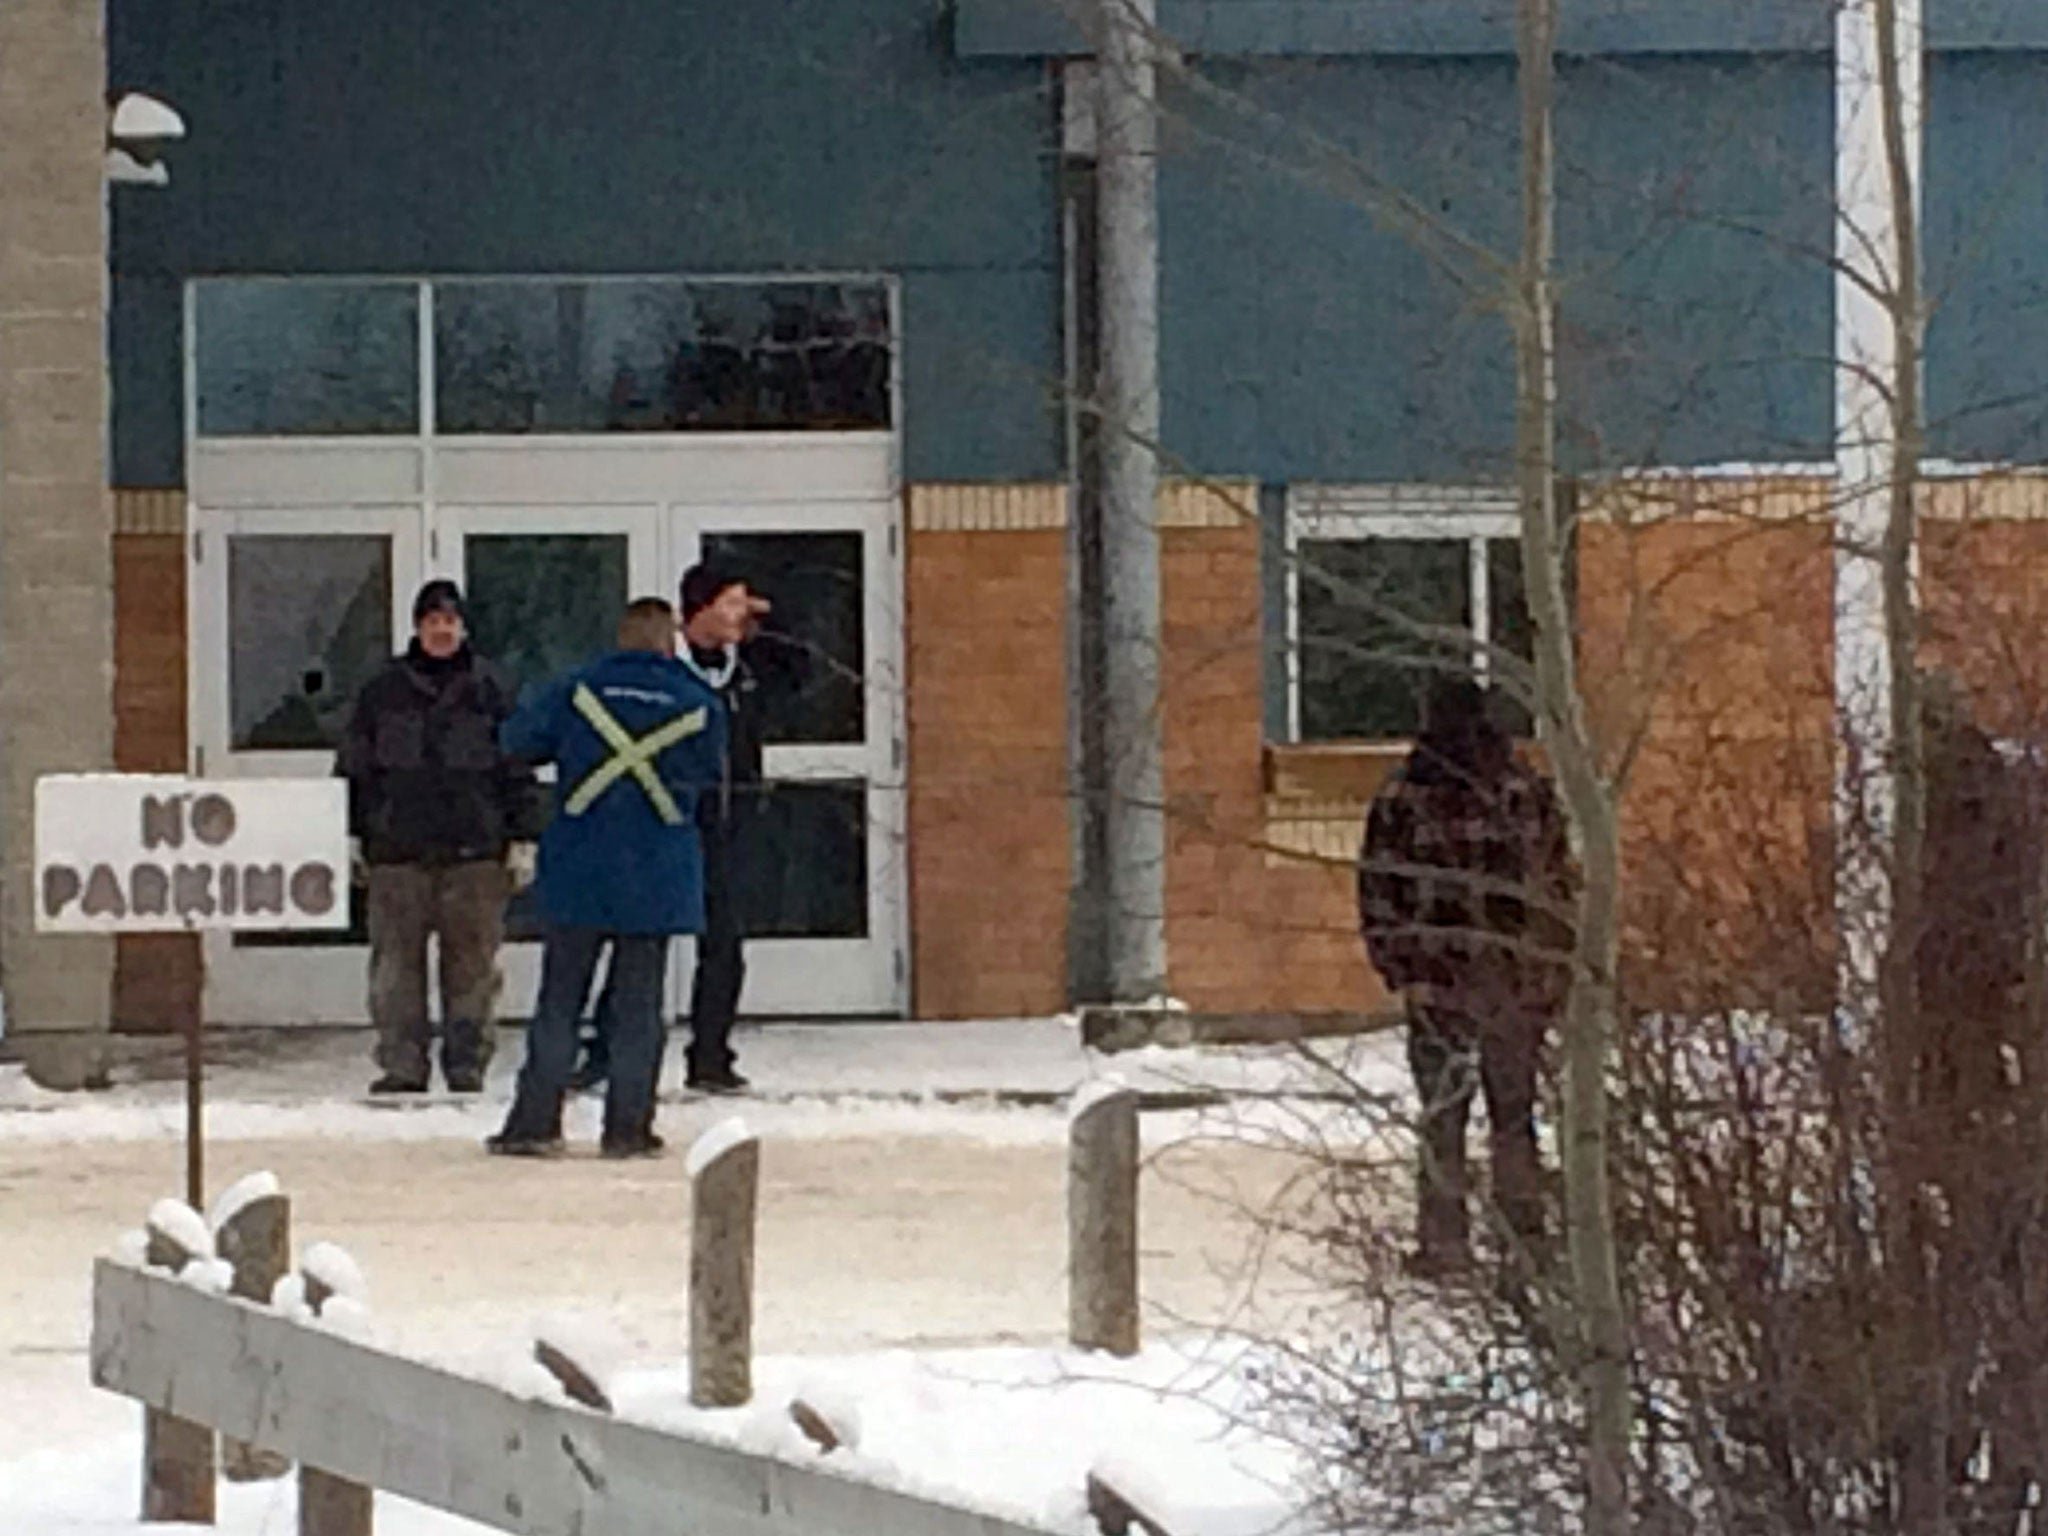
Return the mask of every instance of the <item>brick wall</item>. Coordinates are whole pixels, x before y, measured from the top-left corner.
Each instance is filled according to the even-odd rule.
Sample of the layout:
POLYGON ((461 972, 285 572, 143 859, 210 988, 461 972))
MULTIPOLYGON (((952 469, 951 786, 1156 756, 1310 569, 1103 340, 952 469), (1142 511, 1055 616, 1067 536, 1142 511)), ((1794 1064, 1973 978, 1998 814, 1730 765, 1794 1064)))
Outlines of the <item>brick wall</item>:
POLYGON ((1825 849, 1832 777, 1832 539, 1829 482, 1790 480, 1660 481, 1616 487, 1590 502, 1580 531, 1579 612, 1582 678, 1596 727, 1612 750, 1641 733, 1622 811, 1631 989, 1641 1002, 1678 1004, 1705 988, 1726 1000, 1768 1005, 1771 997, 1726 994, 1728 988, 1809 994, 1831 985, 1825 921, 1829 875, 1825 849))
MULTIPOLYGON (((1067 774, 1067 685, 1064 654, 1065 498, 1058 486, 923 486, 912 490, 908 571, 911 859, 916 1011, 923 1018, 1053 1012, 1066 1002, 1066 918, 1072 866, 1067 774)), ((1382 1000, 1356 939, 1350 855, 1274 847, 1269 833, 1260 652, 1259 541, 1251 486, 1170 486, 1162 496, 1165 772, 1169 814, 1168 939, 1172 991, 1196 1009, 1348 1011, 1382 1000)))
POLYGON ((1377 1005, 1385 996, 1365 961, 1357 931, 1353 867, 1357 818, 1335 846, 1277 847, 1269 815, 1264 727, 1259 533, 1255 486, 1170 487, 1163 512, 1164 723, 1169 817, 1168 948, 1172 992, 1193 1008, 1206 1011, 1348 1011, 1377 1005))
POLYGON ((1957 672, 1989 729, 2039 743, 2048 742, 2048 478, 2037 476, 1990 476, 1969 481, 1939 483, 1928 487, 1923 506, 1922 568, 1923 632, 1931 662, 1957 672))
MULTIPOLYGON (((115 622, 115 766, 123 772, 184 772, 187 761, 187 624, 184 504, 182 491, 116 491, 115 495, 114 584, 115 622)), ((204 978, 198 940, 180 935, 130 936, 117 940, 112 1019, 116 1030, 141 1033, 170 1030, 196 1000, 204 978)))
MULTIPOLYGON (((1657 482, 1614 491, 1591 506, 1580 536, 1579 602, 1584 676, 1595 717, 1610 734, 1639 717, 1646 729, 1625 812, 1633 941, 1681 981, 1706 974, 1763 978, 1801 954, 1784 936, 1825 918, 1826 868, 1814 858, 1828 818, 1832 546, 1823 481, 1657 482)), ((925 1018, 1042 1014, 1064 1007, 1071 852, 1067 771, 1065 495, 1059 486, 919 486, 910 493, 907 581, 910 854, 915 1012, 925 1018)), ((1168 938, 1173 992, 1198 1010, 1349 1011, 1385 1003, 1356 936, 1352 867, 1364 803, 1399 757, 1375 749, 1274 749, 1264 740, 1258 533, 1251 486, 1170 486, 1163 497, 1164 726, 1169 817, 1168 938)), ((1929 654, 1960 672, 1997 730, 2048 735, 2048 480, 2012 479, 1932 488, 1923 544, 1929 654)), ((185 763, 186 611, 181 497, 174 492, 117 493, 115 753, 123 770, 177 770, 185 763)), ((183 939, 123 941, 116 980, 115 1017, 124 1028, 162 1028, 200 984, 198 947, 183 939)))
POLYGON ((1065 499, 1062 487, 920 486, 911 491, 907 567, 908 737, 914 1007, 925 1018, 1025 1016, 1056 1012, 1065 1004, 1067 899, 1072 869, 1067 788, 1065 639, 1065 499))
MULTIPOLYGON (((1771 1004, 1771 991, 1825 997, 1832 983, 1830 838, 1833 743, 1831 484, 1823 480, 1676 481, 1617 489, 1581 531, 1581 634, 1587 691, 1609 740, 1620 741, 1636 717, 1648 725, 1623 815, 1634 987, 1641 1002, 1687 1002, 1710 990, 1723 1002, 1771 1004)), ((2048 478, 1993 476, 1928 484, 1922 495, 1921 549, 1924 659, 1961 677, 1979 722, 1994 732, 2048 744, 2048 478)))

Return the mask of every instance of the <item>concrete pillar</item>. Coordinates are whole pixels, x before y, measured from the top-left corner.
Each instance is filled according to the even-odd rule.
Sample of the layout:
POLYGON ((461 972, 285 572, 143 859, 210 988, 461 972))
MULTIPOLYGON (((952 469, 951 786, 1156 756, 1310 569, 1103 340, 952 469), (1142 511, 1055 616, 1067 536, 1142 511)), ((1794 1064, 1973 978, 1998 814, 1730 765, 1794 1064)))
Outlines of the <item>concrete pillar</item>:
POLYGON ((41 774, 112 767, 112 522, 107 463, 104 17, 101 0, 4 0, 0 17, 0 228, 0 990, 4 993, 9 1041, 39 1078, 57 1087, 88 1083, 103 1069, 111 990, 112 944, 102 939, 36 937, 33 930, 33 793, 41 774))

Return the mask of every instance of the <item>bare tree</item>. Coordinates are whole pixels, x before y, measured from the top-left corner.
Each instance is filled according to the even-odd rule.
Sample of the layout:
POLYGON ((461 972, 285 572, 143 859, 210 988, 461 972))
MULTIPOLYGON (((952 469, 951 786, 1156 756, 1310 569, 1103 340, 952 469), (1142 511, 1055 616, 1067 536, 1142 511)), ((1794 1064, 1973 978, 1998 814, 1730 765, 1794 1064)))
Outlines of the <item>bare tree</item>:
MULTIPOLYGON (((1514 342, 1514 478, 1523 584, 1535 633, 1525 661, 1345 569, 1296 558, 1296 577, 1361 615, 1356 659, 1461 670, 1482 655, 1496 683, 1528 704, 1571 821, 1582 869, 1557 1104, 1569 1265, 1506 1295, 1458 1286, 1427 1296, 1404 1278, 1386 1227, 1406 1206, 1394 1156, 1416 1129, 1343 1052, 1310 1054, 1356 1123, 1303 1132, 1310 1197, 1264 1219, 1318 1255, 1304 1278, 1335 1288, 1337 1324, 1264 1337, 1271 1404, 1331 1473, 1315 1500, 1337 1529, 1394 1514, 1417 1527, 1923 1532, 1949 1530, 1989 1485, 2006 1521, 2036 1495, 2039 1427, 2017 1408, 2043 1379, 2023 1323, 2040 1306, 2012 1255, 2039 1252, 2043 1198, 2022 1154, 2047 1119, 2038 1049, 2000 1087, 1983 1070, 2017 1039, 2006 1003, 1975 1046, 1942 1044, 1957 1007, 1923 998, 1929 934, 1977 932, 1929 883, 1955 856, 1952 721, 1930 748, 1917 559, 1928 434, 1919 379, 1926 313, 1919 247, 1910 0, 1869 0, 1888 225, 1848 258, 1793 240, 1785 247, 1863 285, 1890 330, 1878 382, 1882 416, 1861 426, 1882 470, 1850 486, 1824 473, 1799 490, 1798 538, 1876 570, 1885 692, 1872 698, 1880 729, 1832 738, 1801 701, 1761 727, 1661 719, 1661 702, 1723 629, 1782 623, 1763 594, 1673 644, 1657 631, 1659 604, 1700 587, 1727 550, 1783 540, 1788 524, 1752 488, 1661 490, 1628 460, 1583 468, 1577 502, 1566 499, 1558 366, 1577 341, 1558 316, 1555 0, 1517 0, 1519 253, 1503 262, 1384 169, 1312 126, 1284 153, 1288 124, 1166 47, 1159 66, 1183 100, 1250 129, 1271 166, 1367 210, 1471 295, 1475 310, 1505 316, 1514 342), (1726 531, 1629 589, 1600 671, 1587 677, 1572 578, 1594 507, 1601 537, 1624 546, 1699 514, 1726 531), (1876 936, 1871 992, 1839 1012, 1834 983, 1859 934, 1876 936), (1854 859, 1882 873, 1876 888, 1826 877, 1854 859), (1883 518, 1857 528, 1843 506, 1871 492, 1883 518), (1981 1257, 1998 1278, 1970 1281, 1956 1253, 1981 1257), (1856 810, 1825 827, 1830 801, 1856 810), (1654 737, 1657 773, 1638 777, 1654 737)), ((2026 987, 2031 1019, 2045 1006, 2036 941, 2026 987)), ((1679 207, 1670 216, 1731 228, 1738 219, 1679 207)), ((1833 706, 1820 638, 1813 698, 1833 706)), ((2031 875, 2014 925, 2042 906, 2031 875)))
POLYGON ((1564 1022, 1564 1081, 1561 1131, 1566 1217, 1584 1422, 1588 1529, 1598 1536, 1622 1536, 1629 1528, 1629 1336, 1621 1296, 1609 1179, 1608 1080, 1615 1033, 1621 870, 1617 796, 1588 723, 1575 674, 1575 639, 1566 589, 1566 543, 1559 520, 1556 409, 1556 318, 1553 288, 1555 197, 1554 104, 1557 0, 1518 0, 1516 35, 1521 118, 1522 235, 1514 319, 1517 367, 1516 454, 1524 583, 1534 619, 1539 731, 1551 754, 1583 868, 1573 969, 1564 1022))

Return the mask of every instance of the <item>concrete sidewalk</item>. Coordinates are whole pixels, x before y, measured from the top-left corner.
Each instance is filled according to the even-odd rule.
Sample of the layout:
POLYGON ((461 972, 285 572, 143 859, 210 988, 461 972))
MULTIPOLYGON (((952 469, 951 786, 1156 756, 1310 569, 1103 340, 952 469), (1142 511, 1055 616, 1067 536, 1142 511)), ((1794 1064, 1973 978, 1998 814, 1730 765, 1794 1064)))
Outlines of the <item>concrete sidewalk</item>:
MULTIPOLYGON (((1114 1075, 1163 1107, 1230 1096, 1319 1096, 1339 1089, 1340 1081, 1291 1046, 1138 1050, 1107 1057, 1086 1049, 1071 1018, 947 1022, 744 1025, 735 1037, 742 1070, 755 1084, 751 1098, 775 1101, 848 1101, 1054 1105, 1091 1080, 1114 1075)), ((207 1097, 216 1102, 286 1105, 361 1100, 374 1073, 367 1028, 216 1029, 205 1037, 207 1097)), ((116 1037, 112 1086, 67 1099, 172 1106, 182 1097, 182 1041, 160 1037, 116 1037)), ((1317 1055, 1381 1083, 1390 1069, 1399 1077, 1400 1039, 1397 1035, 1319 1044, 1317 1055)), ((483 1102, 505 1102, 524 1052, 521 1027, 503 1029, 483 1102)), ((662 1081, 665 1099, 681 1093, 684 1034, 672 1031, 662 1081)), ((52 1097, 31 1091, 46 1108, 52 1097)), ((0 1089, 0 1110, 11 1099, 0 1089)))

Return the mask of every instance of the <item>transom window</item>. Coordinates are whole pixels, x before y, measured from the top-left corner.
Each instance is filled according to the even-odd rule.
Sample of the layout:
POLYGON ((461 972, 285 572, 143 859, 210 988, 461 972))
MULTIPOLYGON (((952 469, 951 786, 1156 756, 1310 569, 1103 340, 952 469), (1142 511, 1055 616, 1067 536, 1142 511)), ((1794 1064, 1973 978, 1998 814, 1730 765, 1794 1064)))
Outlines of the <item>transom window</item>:
MULTIPOLYGON (((1533 632, 1522 577, 1514 493, 1501 487, 1387 486, 1297 486, 1289 492, 1287 514, 1289 723, 1295 741, 1404 740, 1416 735, 1428 684, 1447 670, 1463 670, 1488 687, 1495 683, 1494 649, 1529 659, 1533 632)), ((1504 694, 1498 699, 1503 719, 1520 734, 1530 730, 1528 711, 1504 694)))
POLYGON ((890 286, 880 278, 578 278, 445 279, 223 278, 198 281, 192 291, 196 434, 207 437, 391 436, 888 430, 893 420, 893 333, 890 286))

